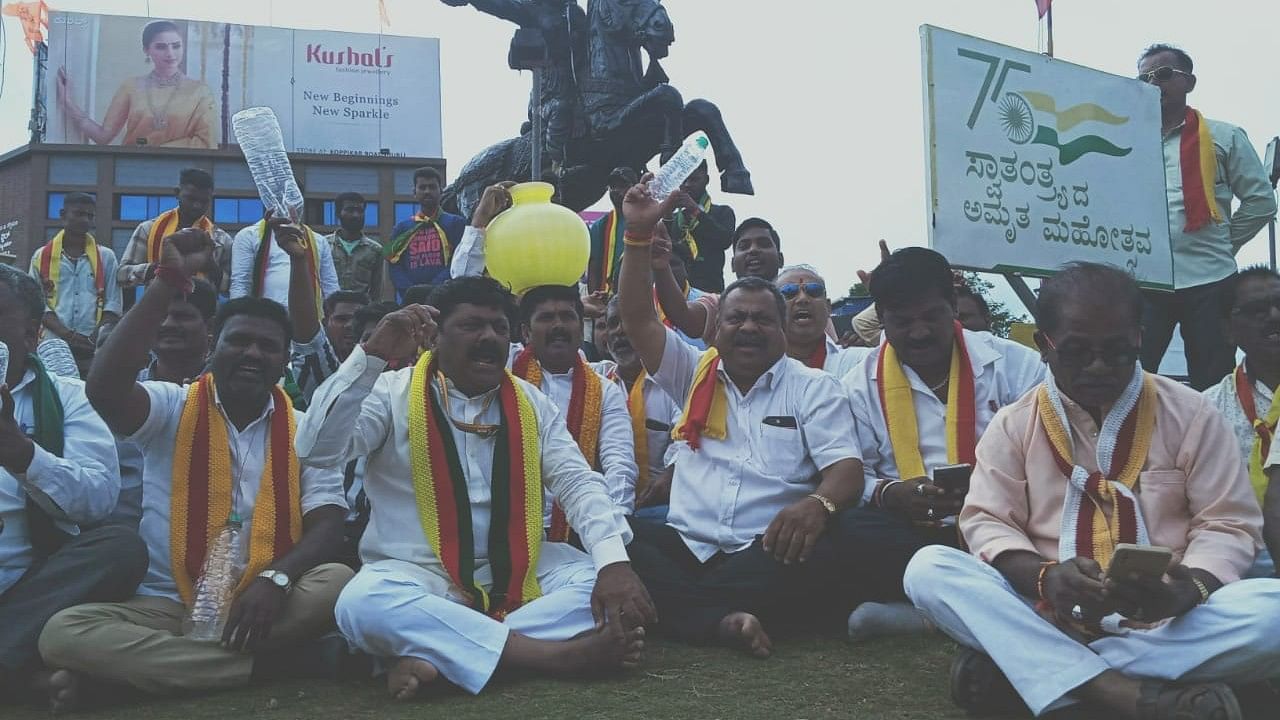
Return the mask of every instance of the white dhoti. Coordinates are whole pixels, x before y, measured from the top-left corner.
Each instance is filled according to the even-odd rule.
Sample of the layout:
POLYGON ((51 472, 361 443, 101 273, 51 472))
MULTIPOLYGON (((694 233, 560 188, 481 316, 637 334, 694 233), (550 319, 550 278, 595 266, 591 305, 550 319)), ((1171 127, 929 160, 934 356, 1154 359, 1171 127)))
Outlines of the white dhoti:
MULTIPOLYGON (((414 657, 430 662, 445 678, 475 695, 486 685, 496 669, 510 633, 514 632, 537 640, 564 641, 595 627, 590 602, 597 572, 589 556, 567 544, 542 543, 537 576, 543 595, 512 612, 501 622, 465 606, 451 589, 449 580, 438 573, 398 560, 383 560, 364 565, 339 596, 335 611, 338 627, 353 646, 379 658, 414 657)), ((477 582, 487 587, 491 583, 487 562, 476 569, 477 582)))
POLYGON ((920 550, 909 563, 904 578, 905 591, 915 605, 953 640, 989 655, 1036 716, 1075 702, 1071 692, 1106 670, 1116 670, 1128 676, 1170 681, 1249 683, 1280 676, 1280 634, 1275 631, 1275 618, 1280 616, 1280 579, 1254 579, 1230 583, 1214 593, 1207 602, 1158 627, 1101 638, 1086 646, 1068 637, 1036 613, 1031 603, 1018 593, 995 568, 968 554, 946 546, 934 545, 920 550))

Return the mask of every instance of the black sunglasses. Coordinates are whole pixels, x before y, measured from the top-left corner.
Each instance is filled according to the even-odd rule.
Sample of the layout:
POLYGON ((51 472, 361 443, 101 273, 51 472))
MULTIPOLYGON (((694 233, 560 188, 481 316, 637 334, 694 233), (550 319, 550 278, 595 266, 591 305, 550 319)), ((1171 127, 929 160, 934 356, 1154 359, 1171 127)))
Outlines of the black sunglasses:
POLYGON ((1150 83, 1154 82, 1165 82, 1169 80, 1176 74, 1190 77, 1191 74, 1171 66, 1164 66, 1145 72, 1139 73, 1138 79, 1144 82, 1150 83))

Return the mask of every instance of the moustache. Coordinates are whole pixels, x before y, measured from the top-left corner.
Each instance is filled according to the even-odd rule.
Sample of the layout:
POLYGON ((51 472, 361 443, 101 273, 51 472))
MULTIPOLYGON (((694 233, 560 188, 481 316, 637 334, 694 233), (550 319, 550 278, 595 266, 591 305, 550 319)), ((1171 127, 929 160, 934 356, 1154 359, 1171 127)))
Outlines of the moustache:
POLYGON ((472 360, 497 363, 502 360, 502 349, 497 343, 485 343, 473 347, 468 353, 468 359, 472 360))
POLYGON ((765 338, 761 335, 750 333, 744 333, 740 332, 735 336, 733 344, 736 346, 747 347, 761 347, 767 344, 765 338))
POLYGON ((558 329, 549 331, 547 335, 547 341, 551 342, 560 341, 569 342, 573 339, 567 330, 558 329))

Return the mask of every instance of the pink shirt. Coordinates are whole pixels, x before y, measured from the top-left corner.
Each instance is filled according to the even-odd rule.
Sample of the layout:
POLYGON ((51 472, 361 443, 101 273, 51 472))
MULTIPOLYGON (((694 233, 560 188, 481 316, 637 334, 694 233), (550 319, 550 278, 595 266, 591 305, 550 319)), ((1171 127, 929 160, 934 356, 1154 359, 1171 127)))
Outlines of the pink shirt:
MULTIPOLYGON (((1261 541, 1262 518, 1233 434, 1220 414, 1202 395, 1167 378, 1155 376, 1158 399, 1155 430, 1148 455, 1135 489, 1152 545, 1170 547, 1177 562, 1209 572, 1225 584, 1236 580, 1250 567, 1261 541)), ((1037 392, 1031 391, 998 413, 977 444, 977 463, 959 523, 971 552, 988 563, 1009 550, 1028 550, 1059 561, 1058 542, 1067 481, 1054 462, 1037 410, 1037 392)), ((1074 461, 1090 471, 1097 469, 1097 426, 1086 411, 1062 395, 1073 439, 1074 461)))

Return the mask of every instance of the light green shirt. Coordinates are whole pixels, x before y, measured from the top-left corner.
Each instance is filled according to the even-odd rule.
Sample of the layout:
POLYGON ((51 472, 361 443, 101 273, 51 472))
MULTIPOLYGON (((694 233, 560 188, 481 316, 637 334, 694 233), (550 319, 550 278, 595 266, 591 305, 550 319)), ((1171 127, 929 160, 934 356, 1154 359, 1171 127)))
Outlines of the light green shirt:
POLYGON ((1274 193, 1261 162, 1243 129, 1228 123, 1206 119, 1214 143, 1217 167, 1214 195, 1224 222, 1208 224, 1195 232, 1185 232, 1186 219, 1182 188, 1181 153, 1181 125, 1165 135, 1163 141, 1171 247, 1174 261, 1174 286, 1178 289, 1199 286, 1223 279, 1236 271, 1235 253, 1275 216, 1277 209, 1274 193), (1241 201, 1233 214, 1231 207, 1233 196, 1241 201))

